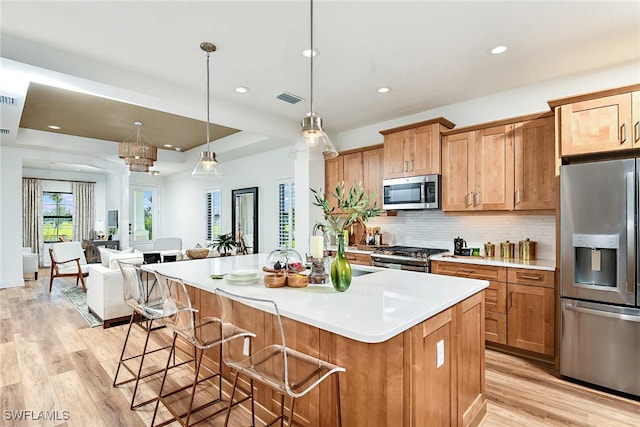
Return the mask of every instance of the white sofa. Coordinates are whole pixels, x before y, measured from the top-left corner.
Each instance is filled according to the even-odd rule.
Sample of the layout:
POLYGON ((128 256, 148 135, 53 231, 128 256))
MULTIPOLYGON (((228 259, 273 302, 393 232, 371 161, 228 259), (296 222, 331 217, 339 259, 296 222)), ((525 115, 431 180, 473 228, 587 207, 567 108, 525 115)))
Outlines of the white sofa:
MULTIPOLYGON (((89 264, 89 274, 87 280, 87 303, 89 310, 102 320, 104 328, 110 327, 113 324, 120 323, 128 320, 133 310, 124 302, 123 282, 123 278, 117 261, 134 262, 142 264, 143 260, 143 252, 135 252, 133 253, 115 253, 110 256, 107 266, 100 264, 89 264)), ((181 251, 161 251, 161 256, 170 255, 177 255, 177 259, 181 259, 181 251)), ((103 260, 105 264, 108 261, 103 260)))

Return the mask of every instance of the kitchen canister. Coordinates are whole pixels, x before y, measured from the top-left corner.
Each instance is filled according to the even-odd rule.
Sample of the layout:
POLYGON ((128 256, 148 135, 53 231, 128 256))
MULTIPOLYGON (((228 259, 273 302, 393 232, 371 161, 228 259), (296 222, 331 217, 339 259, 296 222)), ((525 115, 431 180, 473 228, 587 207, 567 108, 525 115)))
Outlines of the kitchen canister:
POLYGON ((522 260, 532 260, 536 259, 536 248, 537 242, 531 241, 528 237, 527 239, 519 242, 519 258, 522 260))
POLYGON ((487 257, 491 258, 495 256, 495 244, 491 243, 492 242, 488 242, 484 244, 484 253, 485 257, 487 257))
POLYGON ((515 243, 512 243, 507 240, 507 241, 503 242, 500 244, 500 248, 501 258, 506 259, 510 259, 514 258, 515 250, 515 243))

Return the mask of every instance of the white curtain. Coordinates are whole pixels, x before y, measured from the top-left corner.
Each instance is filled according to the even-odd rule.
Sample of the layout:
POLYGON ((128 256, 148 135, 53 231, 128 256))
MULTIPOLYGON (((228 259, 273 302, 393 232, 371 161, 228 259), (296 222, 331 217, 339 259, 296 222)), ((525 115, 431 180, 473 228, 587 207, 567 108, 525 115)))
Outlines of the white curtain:
POLYGON ((23 178, 22 184, 23 188, 23 214, 22 218, 23 242, 23 246, 31 247, 32 251, 38 254, 39 266, 42 266, 43 254, 42 255, 44 243, 42 231, 43 225, 43 208, 42 204, 43 190, 42 182, 38 179, 30 178, 23 178))
POLYGON ((75 241, 92 240, 93 238, 95 218, 95 183, 85 182, 72 182, 72 188, 74 200, 73 225, 73 235, 75 241))

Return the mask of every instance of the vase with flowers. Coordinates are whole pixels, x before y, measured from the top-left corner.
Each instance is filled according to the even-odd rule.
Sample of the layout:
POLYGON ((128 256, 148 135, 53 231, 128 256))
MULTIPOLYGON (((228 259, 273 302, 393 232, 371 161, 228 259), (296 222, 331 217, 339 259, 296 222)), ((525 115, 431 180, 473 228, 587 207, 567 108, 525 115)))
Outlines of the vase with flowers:
POLYGON ((361 182, 357 182, 350 188, 346 190, 343 182, 339 182, 334 191, 329 194, 337 200, 335 206, 331 206, 324 192, 319 190, 311 189, 315 200, 312 204, 322 209, 325 222, 320 222, 316 225, 324 231, 330 231, 336 235, 337 253, 331 264, 331 279, 334 289, 340 292, 344 292, 349 288, 352 277, 351 266, 345 254, 345 236, 354 224, 359 223, 366 227, 366 223, 369 219, 380 215, 382 211, 375 202, 371 203, 369 195, 365 193, 361 182))

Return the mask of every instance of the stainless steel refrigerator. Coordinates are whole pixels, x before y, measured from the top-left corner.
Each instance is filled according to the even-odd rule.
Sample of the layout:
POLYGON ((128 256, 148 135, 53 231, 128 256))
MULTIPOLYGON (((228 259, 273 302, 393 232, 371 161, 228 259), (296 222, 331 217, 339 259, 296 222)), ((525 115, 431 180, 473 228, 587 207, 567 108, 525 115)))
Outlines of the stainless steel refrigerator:
POLYGON ((560 371, 562 375, 623 392, 640 396, 640 286, 637 281, 640 276, 638 257, 640 240, 638 231, 640 159, 627 159, 566 165, 561 167, 560 245, 561 249, 561 320, 560 371))

